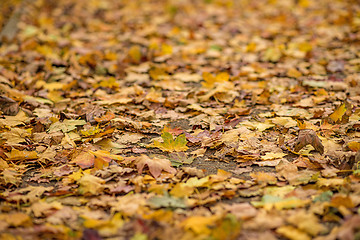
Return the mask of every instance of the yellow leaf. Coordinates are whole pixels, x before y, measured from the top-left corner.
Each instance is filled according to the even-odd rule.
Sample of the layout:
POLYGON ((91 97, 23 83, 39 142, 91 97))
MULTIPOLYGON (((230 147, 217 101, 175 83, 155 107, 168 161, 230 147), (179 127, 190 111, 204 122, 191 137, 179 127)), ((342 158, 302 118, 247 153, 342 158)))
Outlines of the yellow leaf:
POLYGON ((0 171, 4 170, 5 169, 9 168, 9 166, 6 161, 4 161, 1 157, 0 160, 0 171))
POLYGON ((307 213, 304 211, 300 211, 294 214, 289 217, 288 217, 287 221, 295 226, 296 226, 301 230, 309 234, 314 237, 321 233, 325 233, 327 232, 327 228, 319 222, 319 219, 312 213, 307 213))
POLYGON ((165 55, 172 54, 173 50, 171 45, 166 44, 162 44, 161 49, 161 55, 165 55))
POLYGON ((297 122, 290 117, 276 117, 270 120, 273 122, 273 123, 284 127, 287 128, 295 127, 297 124, 297 122))
POLYGON ((86 175, 82 176, 80 180, 78 181, 80 185, 79 190, 80 193, 83 194, 89 193, 94 195, 98 195, 102 193, 103 187, 103 185, 105 182, 106 181, 100 178, 89 174, 84 174, 86 175))
POLYGON ((91 151, 89 152, 96 156, 95 160, 94 161, 94 168, 97 169, 102 169, 105 167, 109 166, 110 161, 113 159, 119 160, 123 160, 123 158, 122 157, 117 155, 111 154, 107 151, 100 150, 98 151, 94 151, 96 152, 91 151))
POLYGON ((172 134, 168 132, 164 131, 161 136, 163 140, 163 142, 160 142, 155 140, 154 142, 154 146, 162 150, 163 151, 174 152, 174 151, 178 152, 185 151, 189 148, 186 146, 187 142, 185 135, 183 134, 180 135, 174 139, 172 134))
POLYGON ((27 129, 15 128, 11 128, 11 130, 7 132, 1 133, 1 135, 0 136, 5 139, 6 139, 6 143, 10 145, 19 144, 17 143, 25 142, 25 139, 31 136, 31 129, 27 129))
POLYGON ((31 226, 32 224, 31 219, 28 214, 22 213, 14 213, 10 214, 6 214, 6 218, 5 219, 8 224, 15 227, 24 226, 31 226))
POLYGON ((37 159, 38 157, 36 152, 34 151, 20 151, 16 149, 12 149, 11 152, 6 154, 8 158, 7 160, 12 161, 22 160, 26 160, 37 159))
POLYGON ((205 82, 202 83, 203 86, 207 88, 213 88, 216 82, 217 83, 229 81, 229 74, 226 72, 221 72, 215 76, 207 72, 204 72, 202 75, 205 82))
POLYGON ((189 186, 184 183, 178 183, 171 189, 170 193, 172 196, 182 198, 180 197, 185 197, 189 196, 193 193, 194 189, 193 187, 189 186))
POLYGON ((275 231, 288 239, 293 240, 309 240, 311 239, 309 235, 308 235, 302 231, 294 227, 290 226, 281 226, 275 231))
POLYGON ((270 184, 275 184, 277 181, 276 177, 272 174, 263 172, 255 172, 250 174, 250 176, 255 179, 255 181, 259 184, 265 184, 263 183, 270 184))
POLYGON ((215 216, 206 217, 204 216, 193 216, 184 220, 181 224, 182 227, 186 230, 190 230, 194 232, 196 234, 207 234, 207 235, 211 233, 211 227, 213 227, 215 223, 215 221, 219 218, 215 216))
POLYGON ((145 99, 151 102, 158 103, 163 103, 165 100, 166 99, 162 97, 162 92, 158 91, 155 90, 155 88, 151 88, 149 93, 146 95, 145 99))
POLYGON ((82 170, 80 168, 79 171, 74 172, 66 177, 72 182, 78 181, 78 180, 82 178, 83 174, 84 175, 82 170))
POLYGON ((59 90, 63 89, 63 88, 65 84, 60 82, 52 82, 50 83, 46 83, 43 87, 48 90, 50 91, 59 90))
POLYGON ((347 110, 346 103, 344 103, 341 105, 329 116, 334 122, 338 122, 343 116, 347 110))
POLYGON ((18 185, 21 181, 21 176, 15 169, 11 168, 6 168, 8 169, 3 170, 1 174, 2 176, 2 178, 5 183, 6 184, 11 183, 9 184, 18 185))
POLYGON ((287 76, 293 78, 298 78, 302 76, 301 71, 300 73, 297 69, 293 68, 290 68, 287 72, 287 76))
POLYGON ((25 121, 27 121, 29 119, 26 115, 21 109, 16 116, 5 116, 5 119, 0 119, 0 127, 13 127, 19 125, 23 125, 25 121))
POLYGON ((47 94, 47 98, 53 102, 56 103, 62 100, 63 100, 62 93, 61 91, 56 90, 52 90, 47 94))
POLYGON ((120 161, 124 158, 118 155, 112 154, 110 152, 102 150, 97 150, 99 151, 91 151, 89 152, 95 155, 95 156, 99 158, 103 158, 106 159, 106 158, 110 160, 111 159, 120 161))
POLYGON ((319 178, 316 184, 317 185, 320 187, 325 187, 323 186, 328 187, 337 187, 345 184, 345 179, 333 179, 319 178))
POLYGON ((141 59, 142 55, 140 46, 136 45, 135 45, 133 46, 129 49, 129 50, 128 54, 133 62, 135 63, 139 63, 141 59))
POLYGON ((149 72, 150 77, 154 80, 160 80, 164 79, 164 77, 168 76, 168 75, 165 70, 166 69, 162 68, 156 67, 157 68, 152 68, 149 72))
POLYGON ((263 59, 265 61, 277 62, 282 56, 282 52, 281 51, 280 46, 278 47, 272 47, 267 49, 264 54, 263 59))
POLYGON ((267 153, 263 156, 261 156, 261 159, 266 161, 267 160, 272 160, 281 158, 287 155, 288 154, 282 153, 273 153, 269 152, 267 153))
POLYGON ((359 151, 360 149, 360 142, 359 142, 354 141, 350 142, 347 144, 350 149, 355 152, 359 151))

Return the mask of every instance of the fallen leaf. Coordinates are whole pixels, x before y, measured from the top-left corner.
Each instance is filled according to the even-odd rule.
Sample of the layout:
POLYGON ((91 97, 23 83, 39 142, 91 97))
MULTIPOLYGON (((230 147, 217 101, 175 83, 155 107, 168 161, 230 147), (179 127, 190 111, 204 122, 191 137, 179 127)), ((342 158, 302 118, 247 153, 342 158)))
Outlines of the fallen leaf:
POLYGON ((185 199, 168 196, 164 195, 166 196, 156 196, 149 199, 148 202, 151 208, 159 208, 163 207, 168 208, 186 208, 187 206, 184 200, 185 199))
POLYGON ((158 178, 163 170, 172 174, 177 173, 175 169, 171 167, 171 163, 169 160, 155 157, 151 158, 146 155, 142 154, 141 156, 134 158, 134 161, 137 167, 139 174, 141 174, 143 170, 145 165, 148 166, 150 173, 156 178, 158 178))
POLYGON ((92 167, 94 164, 95 156, 89 152, 82 152, 74 158, 71 162, 76 164, 80 166, 83 169, 92 167))
POLYGON ((84 194, 89 193, 93 195, 99 195, 101 194, 104 187, 105 180, 104 180, 100 178, 89 174, 84 174, 78 181, 79 185, 79 192, 80 194, 84 194))
POLYGON ((7 144, 12 145, 24 142, 25 142, 27 137, 28 139, 31 135, 31 129, 12 128, 10 129, 12 130, 0 134, 1 138, 5 139, 7 144))
POLYGON ((314 131, 310 129, 304 129, 299 131, 299 134, 294 146, 294 151, 299 152, 301 149, 309 144, 313 146, 315 150, 322 154, 324 153, 324 147, 321 142, 321 141, 314 131))
POLYGON ((355 152, 360 151, 360 142, 353 141, 351 142, 350 142, 346 145, 350 148, 349 149, 355 152))
POLYGON ((186 230, 190 230, 194 232, 196 234, 210 234, 211 232, 211 228, 214 226, 215 222, 218 218, 217 216, 208 216, 210 217, 202 216, 190 216, 179 224, 186 230))
MULTIPOLYGON (((347 117, 347 121, 348 121, 348 117, 345 113, 350 110, 351 111, 352 106, 351 104, 346 101, 338 107, 329 117, 332 121, 336 123, 341 122, 344 120, 346 121, 346 119, 343 119, 347 117)), ((349 115, 351 115, 351 113, 350 111, 349 115)))
POLYGON ((216 83, 225 82, 229 80, 229 74, 226 72, 222 72, 218 74, 215 76, 208 72, 204 72, 202 75, 203 78, 205 82, 202 83, 203 86, 207 88, 213 88, 215 84, 216 83))
POLYGON ((295 226, 297 226, 298 229, 303 231, 311 236, 315 237, 316 236, 320 234, 322 235, 326 233, 328 231, 326 227, 320 223, 320 220, 312 213, 307 213, 304 211, 300 211, 296 213, 287 218, 287 221, 295 226))
POLYGON ((5 118, 4 119, 0 119, 0 127, 12 127, 20 125, 24 125, 24 124, 28 119, 29 121, 29 116, 28 118, 24 111, 20 110, 17 114, 16 116, 5 116, 5 118))
POLYGON ((37 159, 38 157, 36 152, 34 151, 21 151, 16 149, 12 149, 10 153, 6 153, 6 154, 8 158, 7 160, 11 161, 28 160, 37 159))
POLYGON ((76 129, 78 127, 76 126, 81 126, 86 124, 86 121, 82 120, 70 120, 66 119, 62 122, 58 121, 50 125, 48 132, 51 133, 61 131, 64 133, 67 133, 72 131, 76 129))
POLYGON ((168 132, 164 131, 161 136, 161 137, 163 140, 163 142, 160 142, 155 140, 154 142, 154 146, 162 150, 163 151, 174 152, 174 151, 178 152, 185 151, 189 148, 185 145, 187 144, 186 136, 183 134, 180 135, 174 139, 172 134, 168 132))
POLYGON ((278 228, 277 227, 276 232, 287 238, 291 240, 309 240, 312 238, 304 232, 292 226, 282 226, 278 228))

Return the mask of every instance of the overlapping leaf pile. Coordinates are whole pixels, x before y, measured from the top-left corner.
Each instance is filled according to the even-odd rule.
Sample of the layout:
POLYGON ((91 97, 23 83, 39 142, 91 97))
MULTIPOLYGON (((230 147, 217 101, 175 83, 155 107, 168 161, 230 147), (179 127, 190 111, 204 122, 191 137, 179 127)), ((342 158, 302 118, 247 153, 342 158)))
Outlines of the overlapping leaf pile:
POLYGON ((258 1, 170 1, 120 1, 112 0, 86 1, 65 0, 61 1, 35 1, 26 8, 18 24, 19 31, 14 40, 5 39, 0 47, 0 239, 280 239, 358 239, 360 235, 360 71, 360 5, 355 1, 262 0, 258 1))

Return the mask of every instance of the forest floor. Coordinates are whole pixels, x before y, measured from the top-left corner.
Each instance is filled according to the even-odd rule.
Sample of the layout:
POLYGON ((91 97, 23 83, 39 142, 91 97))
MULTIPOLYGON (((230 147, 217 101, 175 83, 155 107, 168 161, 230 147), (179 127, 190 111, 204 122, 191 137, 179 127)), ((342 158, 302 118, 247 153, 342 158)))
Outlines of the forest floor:
POLYGON ((140 0, 128 1, 106 0, 79 1, 73 0, 13 2, 13 9, 2 5, 0 57, 0 239, 124 239, 139 240, 154 239, 213 240, 234 239, 347 240, 360 239, 360 5, 358 1, 260 0, 256 1, 208 0, 140 0), (12 19, 11 27, 6 28, 7 19, 12 19))

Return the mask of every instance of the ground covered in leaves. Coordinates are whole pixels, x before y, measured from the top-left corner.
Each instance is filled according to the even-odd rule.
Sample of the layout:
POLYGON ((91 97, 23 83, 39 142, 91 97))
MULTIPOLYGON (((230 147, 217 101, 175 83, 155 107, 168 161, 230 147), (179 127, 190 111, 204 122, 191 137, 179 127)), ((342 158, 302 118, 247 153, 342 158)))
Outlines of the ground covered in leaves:
MULTIPOLYGON (((15 1, 14 6, 21 9, 15 39, 7 39, 8 33, 2 32, 0 57, 0 239, 126 239, 136 240, 155 239, 281 239, 304 240, 360 239, 360 19, 359 1, 258 0, 138 1, 97 0, 87 1, 64 0, 60 1, 15 1)), ((6 7, 0 21, 4 29, 11 10, 6 7)))

